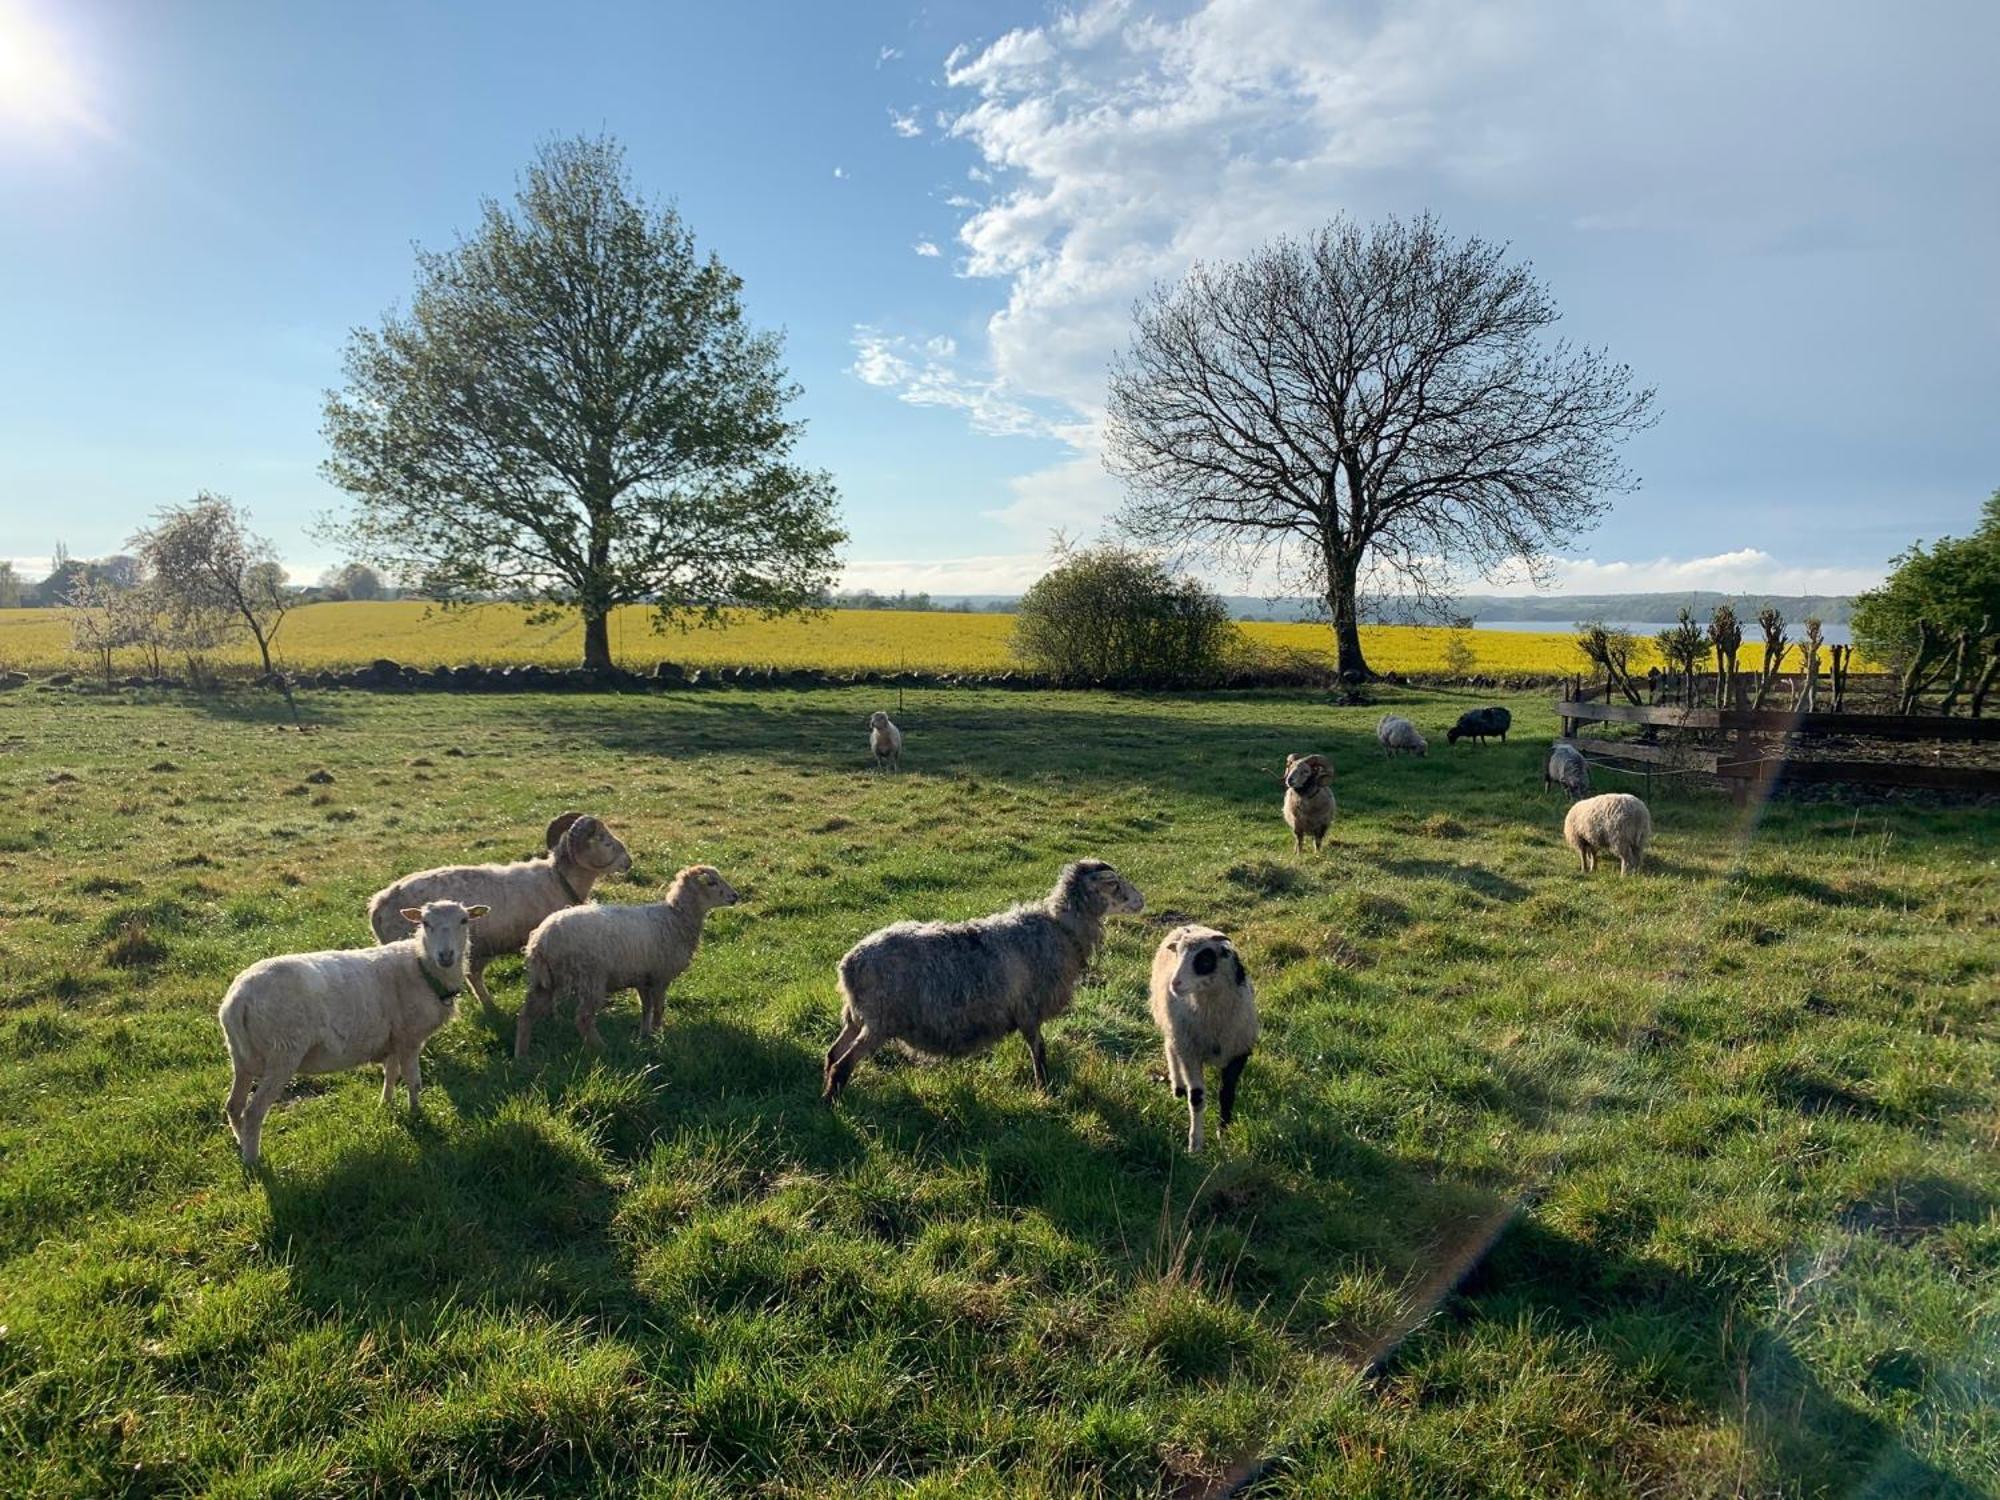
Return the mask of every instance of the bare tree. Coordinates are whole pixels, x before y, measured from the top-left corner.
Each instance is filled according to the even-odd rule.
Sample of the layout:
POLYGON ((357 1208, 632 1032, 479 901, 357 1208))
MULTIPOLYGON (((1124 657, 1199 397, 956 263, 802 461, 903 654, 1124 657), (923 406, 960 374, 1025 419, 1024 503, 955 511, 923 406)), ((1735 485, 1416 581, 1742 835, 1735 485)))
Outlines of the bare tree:
POLYGON ((107 687, 111 686, 115 652, 142 644, 144 607, 135 589, 119 589, 103 578, 91 577, 78 581, 64 601, 70 626, 73 651, 96 660, 107 687))
POLYGON ((1106 459, 1130 490, 1120 521, 1133 536, 1153 544, 1231 558, 1248 571, 1262 565, 1323 601, 1336 635, 1340 672, 1367 675, 1358 629, 1363 581, 1435 607, 1461 575, 1514 565, 1540 578, 1549 552, 1595 521, 1609 494, 1636 486, 1614 454, 1617 440, 1651 422, 1652 395, 1603 352, 1543 338, 1559 313, 1528 266, 1507 264, 1504 245, 1449 238, 1432 217, 1362 226, 1341 218, 1301 240, 1280 238, 1238 264, 1197 265, 1177 287, 1160 287, 1138 305, 1133 343, 1112 365, 1106 459))
POLYGON ((192 503, 159 511, 156 524, 131 538, 167 608, 181 621, 188 636, 207 639, 214 631, 193 629, 197 616, 221 617, 249 631, 258 646, 265 675, 274 672, 270 647, 290 606, 285 574, 268 541, 247 530, 247 517, 226 498, 203 491, 192 503))

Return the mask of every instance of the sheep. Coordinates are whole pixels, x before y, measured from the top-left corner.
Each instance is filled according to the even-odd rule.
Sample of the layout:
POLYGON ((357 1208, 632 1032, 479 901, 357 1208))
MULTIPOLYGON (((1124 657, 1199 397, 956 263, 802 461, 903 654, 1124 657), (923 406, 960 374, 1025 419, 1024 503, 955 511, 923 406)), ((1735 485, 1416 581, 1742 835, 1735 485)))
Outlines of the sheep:
POLYGON ((1335 816, 1336 802, 1330 785, 1334 772, 1329 759, 1319 754, 1300 755, 1288 754, 1283 781, 1283 812, 1286 823, 1294 834, 1296 851, 1302 854, 1305 838, 1312 837, 1316 850, 1321 848, 1335 816))
POLYGON ((380 1061, 384 1067, 383 1104, 392 1105, 399 1075, 405 1086, 412 1115, 419 1111, 422 1085, 419 1054, 427 1038, 455 1014, 455 998, 467 982, 466 964, 471 944, 469 926, 488 915, 488 907, 440 899, 400 913, 413 926, 413 937, 371 948, 268 957, 239 973, 217 1010, 234 1071, 224 1111, 246 1167, 258 1165, 263 1119, 295 1073, 322 1074, 380 1061))
POLYGON ((1176 1097, 1186 1097, 1189 1115, 1187 1151, 1197 1155, 1203 1146, 1204 1063, 1221 1062, 1218 1135, 1231 1124, 1238 1082, 1258 1034, 1254 989, 1241 958, 1223 933, 1208 927, 1187 925, 1170 932, 1156 951, 1151 974, 1150 1011, 1163 1039, 1168 1075, 1176 1097))
POLYGON ((1069 1009, 1076 985, 1102 941, 1105 917, 1143 911, 1144 896, 1108 863, 1088 858, 1065 866, 1047 899, 976 920, 960 922, 897 922, 862 939, 838 963, 838 985, 843 1001, 840 1031, 825 1057, 822 1098, 833 1104, 857 1064, 891 1040, 933 1058, 963 1057, 984 1051, 1017 1030, 1029 1049, 1038 1088, 1050 1086, 1041 1026, 1069 1009))
POLYGON ((1448 743, 1455 744, 1463 736, 1483 743, 1485 738, 1496 736, 1504 743, 1511 725, 1511 712, 1504 707, 1496 706, 1465 711, 1447 734, 1448 743))
POLYGON ((902 732, 890 719, 886 712, 877 710, 870 717, 870 746, 875 769, 899 770, 903 738, 902 732))
POLYGON ((1385 715, 1377 725, 1377 737, 1386 754, 1407 753, 1423 756, 1427 754, 1427 742, 1411 720, 1397 715, 1385 715))
POLYGON ((561 814, 550 824, 544 837, 549 857, 504 864, 446 866, 407 875, 375 894, 369 904, 369 920, 379 942, 390 943, 410 935, 403 909, 432 900, 478 901, 490 908, 491 916, 476 930, 468 962, 468 982, 486 1014, 494 1014, 493 1000, 483 981, 484 968, 495 956, 520 951, 535 928, 553 912, 587 902, 598 880, 631 869, 629 850, 600 818, 571 811, 561 814))
POLYGON ((662 1022, 666 989, 690 964, 698 948, 706 915, 715 908, 739 904, 740 896, 713 866, 695 865, 680 871, 662 900, 645 904, 579 906, 557 911, 544 920, 529 937, 525 951, 529 991, 517 1018, 515 1056, 525 1060, 535 1019, 549 1014, 558 993, 574 1001, 577 1029, 587 1045, 602 1047, 595 1016, 611 995, 628 988, 637 989, 641 1002, 641 1037, 655 1034, 662 1022))
POLYGON ((1555 784, 1566 790, 1574 801, 1587 795, 1590 785, 1590 774, 1587 760, 1576 746, 1565 741, 1557 741, 1552 746, 1544 770, 1544 790, 1555 784))
POLYGON ((1618 858, 1622 875, 1639 870, 1652 832, 1649 809, 1641 799, 1628 793, 1606 793, 1576 801, 1569 809, 1564 824, 1564 840, 1579 856, 1583 872, 1593 872, 1600 854, 1609 852, 1618 858))

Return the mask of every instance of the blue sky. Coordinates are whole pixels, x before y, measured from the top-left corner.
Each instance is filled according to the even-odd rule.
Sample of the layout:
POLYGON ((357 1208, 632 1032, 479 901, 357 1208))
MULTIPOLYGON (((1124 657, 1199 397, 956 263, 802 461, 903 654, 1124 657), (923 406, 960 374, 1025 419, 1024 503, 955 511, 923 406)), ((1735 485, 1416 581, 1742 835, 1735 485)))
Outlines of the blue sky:
POLYGON ((150 510, 208 487, 244 503, 300 574, 336 560, 308 527, 341 500, 317 475, 319 407, 346 332, 408 295, 412 242, 443 247, 551 134, 609 131, 644 191, 675 200, 699 237, 743 276, 753 318, 782 329, 810 428, 806 456, 836 475, 851 530, 850 581, 961 592, 1015 589, 1034 575, 1054 526, 1090 536, 1118 497, 1094 447, 1104 362, 1122 341, 1131 299, 1155 279, 1329 217, 1436 210, 1453 230, 1507 240, 1551 283, 1571 337, 1608 346, 1658 389, 1662 421, 1626 450, 1644 484, 1558 566, 1565 588, 1852 589, 1911 538, 1966 528, 2000 473, 2000 94, 2000 6, 1689 3, 1650 6, 1222 0, 1178 5, 810 4, 199 3, 0 0, 0 557, 113 551, 150 510))

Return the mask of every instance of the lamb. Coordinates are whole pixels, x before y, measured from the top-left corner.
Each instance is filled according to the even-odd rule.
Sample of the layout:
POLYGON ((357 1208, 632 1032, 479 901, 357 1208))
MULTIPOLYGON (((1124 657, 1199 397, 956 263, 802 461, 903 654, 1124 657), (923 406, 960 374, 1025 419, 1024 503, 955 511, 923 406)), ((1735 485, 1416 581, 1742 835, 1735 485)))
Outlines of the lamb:
POLYGON ((641 1036, 652 1036, 662 1023, 666 988, 690 966, 699 945, 706 915, 715 908, 739 904, 741 897, 713 866, 699 865, 680 870, 662 901, 627 905, 590 905, 557 910, 536 928, 527 941, 528 994, 517 1019, 515 1050, 517 1060, 527 1057, 534 1020, 550 1013, 557 994, 574 1001, 577 1030, 590 1047, 602 1047, 595 1016, 610 996, 630 987, 638 991, 641 1002, 641 1036))
POLYGON ((899 770, 903 738, 902 732, 890 719, 886 712, 877 710, 870 717, 870 747, 876 769, 899 770))
POLYGON ((1029 1048, 1037 1087, 1050 1087, 1041 1026, 1069 1009, 1075 988, 1102 941, 1105 917, 1143 911, 1143 894, 1107 863, 1088 858, 1065 866, 1047 899, 976 920, 960 922, 897 922, 862 939, 838 963, 838 979, 843 1002, 841 1030, 824 1058, 823 1099, 830 1104, 836 1099, 856 1066, 888 1042, 896 1041, 921 1054, 944 1058, 981 1053, 1018 1030, 1029 1048))
POLYGON ((1628 793, 1607 793, 1573 802, 1564 822, 1564 840, 1579 856, 1583 872, 1594 872, 1599 854, 1610 853, 1618 858, 1622 875, 1639 870, 1652 832, 1649 809, 1641 799, 1628 793))
POLYGON ((1377 737, 1386 754, 1407 753, 1423 756, 1427 754, 1427 742, 1411 720, 1397 715, 1385 715, 1377 725, 1377 737))
POLYGON ((1302 854, 1305 838, 1312 837, 1316 850, 1321 848, 1334 819, 1337 805, 1330 784, 1335 774, 1330 762, 1325 756, 1289 754, 1284 775, 1283 815, 1295 838, 1295 849, 1302 854))
POLYGON ((1504 707, 1495 706, 1471 710, 1461 715, 1454 727, 1447 734, 1448 743, 1455 744, 1463 736, 1483 743, 1485 738, 1497 736, 1504 744, 1511 725, 1511 712, 1504 707))
POLYGON ((1156 951, 1151 974, 1150 1010, 1163 1038, 1169 1078, 1177 1098, 1186 1097, 1189 1114, 1188 1152, 1198 1154, 1203 1146, 1204 1063, 1221 1062, 1218 1135, 1230 1126, 1238 1083, 1259 1031, 1253 988, 1242 960, 1223 932, 1192 924, 1170 932, 1156 951))
POLYGON ((487 907, 440 900, 400 913, 412 925, 414 936, 373 948, 287 955, 265 959, 239 973, 217 1011, 233 1066, 233 1080, 224 1111, 246 1167, 258 1165, 263 1119, 295 1073, 322 1074, 380 1061, 384 1067, 383 1104, 390 1105, 400 1075, 413 1115, 419 1111, 422 1083, 419 1054, 427 1038, 455 1014, 455 998, 465 984, 471 925, 487 915, 487 907))
POLYGON ((1568 792, 1574 802, 1589 793, 1590 774, 1587 760, 1576 746, 1564 741, 1557 741, 1552 745, 1544 773, 1544 789, 1557 784, 1568 792))
POLYGON ((388 943, 407 937, 411 930, 403 909, 437 899, 484 903, 492 914, 476 931, 468 961, 468 983, 488 1016, 494 1013, 493 1001, 482 980, 485 967, 495 956, 520 951, 535 928, 554 912, 587 902, 598 880, 629 870, 632 861, 626 847, 600 818, 571 811, 561 814, 549 826, 544 837, 549 857, 503 864, 445 866, 408 875, 372 896, 368 918, 379 942, 388 943))

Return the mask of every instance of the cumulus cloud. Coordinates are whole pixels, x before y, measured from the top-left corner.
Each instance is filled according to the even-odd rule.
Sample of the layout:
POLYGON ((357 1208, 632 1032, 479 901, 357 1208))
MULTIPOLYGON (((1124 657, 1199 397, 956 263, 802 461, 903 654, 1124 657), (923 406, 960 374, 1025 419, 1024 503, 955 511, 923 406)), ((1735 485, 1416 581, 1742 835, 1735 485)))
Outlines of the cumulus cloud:
POLYGON ((856 327, 851 341, 856 355, 849 372, 868 385, 893 391, 901 401, 917 406, 950 408, 961 411, 976 430, 995 436, 1050 436, 1054 425, 1010 391, 1002 381, 969 377, 958 368, 956 342, 943 336, 922 340, 887 333, 865 325, 856 327))
POLYGON ((947 560, 879 560, 850 562, 843 573, 842 587, 892 593, 899 590, 940 594, 1019 594, 1046 571, 1050 561, 1044 551, 969 556, 947 560))
POLYGON ((914 253, 921 257, 932 258, 941 256, 941 250, 935 242, 928 240, 919 240, 913 246, 914 253))
POLYGON ((915 138, 923 135, 924 129, 918 118, 915 109, 906 113, 897 111, 892 108, 888 111, 892 130, 899 136, 905 138, 915 138))

